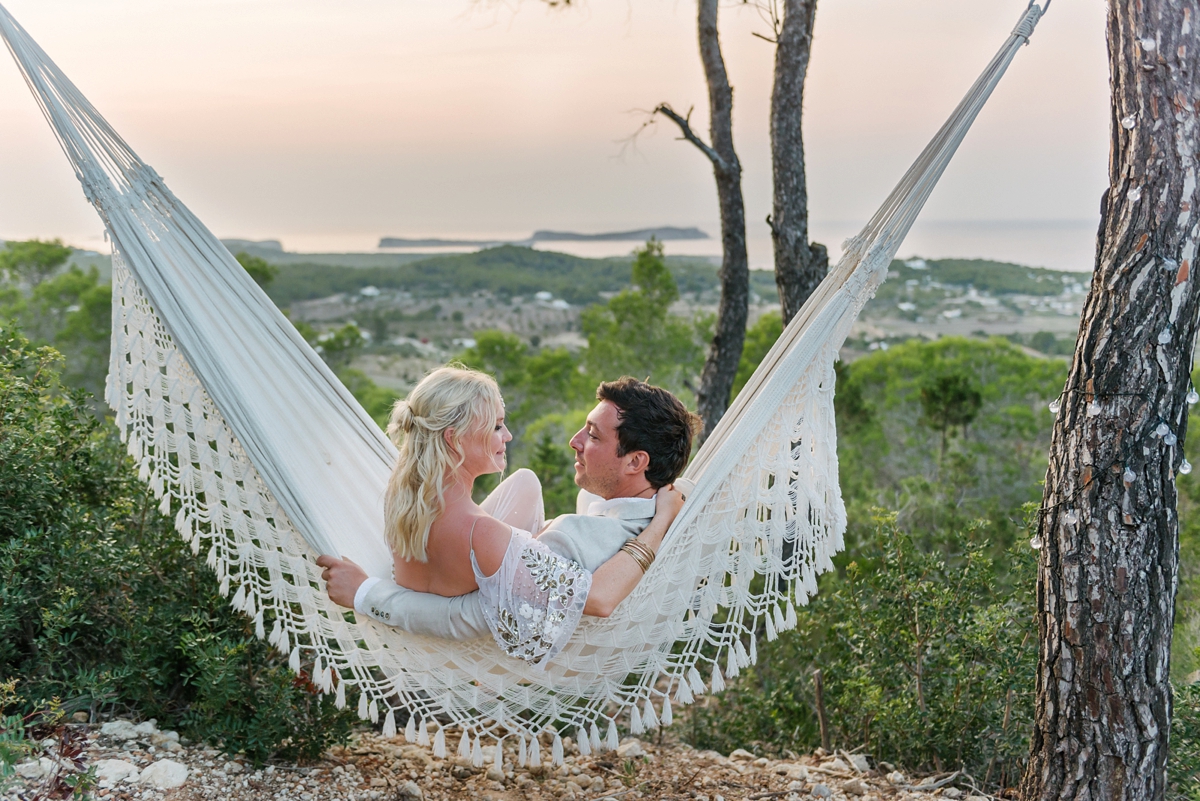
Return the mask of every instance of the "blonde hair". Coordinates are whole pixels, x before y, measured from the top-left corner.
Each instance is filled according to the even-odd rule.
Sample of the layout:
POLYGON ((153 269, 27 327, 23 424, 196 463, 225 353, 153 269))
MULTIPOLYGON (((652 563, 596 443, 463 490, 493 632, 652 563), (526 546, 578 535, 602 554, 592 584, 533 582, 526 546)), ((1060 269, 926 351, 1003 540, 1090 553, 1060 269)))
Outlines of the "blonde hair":
POLYGON ((463 460, 461 443, 465 437, 490 430, 497 422, 503 404, 499 388, 492 376, 457 365, 438 368, 428 374, 393 410, 387 432, 399 450, 399 457, 390 478, 384 498, 385 534, 395 556, 424 562, 431 524, 444 510, 444 482, 446 475, 461 466, 463 460), (454 429, 449 444, 443 433, 450 428, 454 429))

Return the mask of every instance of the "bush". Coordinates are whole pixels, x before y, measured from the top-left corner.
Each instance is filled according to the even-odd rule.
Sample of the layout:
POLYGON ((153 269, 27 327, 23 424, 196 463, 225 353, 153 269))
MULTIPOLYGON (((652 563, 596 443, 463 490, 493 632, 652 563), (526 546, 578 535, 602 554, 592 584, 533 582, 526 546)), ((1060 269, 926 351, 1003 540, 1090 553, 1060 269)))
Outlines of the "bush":
MULTIPOLYGON (((1168 770, 1170 788, 1169 797, 1190 801, 1200 801, 1200 683, 1174 687, 1174 706, 1171 728, 1168 770)), ((1195 656, 1200 662, 1200 651, 1195 656)))
POLYGON ((18 711, 25 714, 60 698, 64 708, 129 713, 179 725, 190 735, 261 761, 271 757, 313 757, 347 733, 351 716, 319 702, 305 682, 296 682, 281 657, 254 636, 249 619, 232 611, 217 592, 214 578, 185 552, 169 521, 157 511, 158 504, 140 482, 113 431, 94 418, 85 393, 65 390, 59 382, 60 358, 51 348, 34 348, 12 328, 0 329, 0 575, 0 679, 20 679, 18 711))
POLYGON ((1013 553, 1010 569, 1022 573, 1021 589, 1007 595, 997 587, 986 543, 974 540, 971 530, 946 536, 947 556, 922 550, 890 515, 877 517, 875 531, 841 575, 826 575, 821 592, 800 614, 798 629, 760 647, 758 663, 719 698, 711 698, 691 712, 691 738, 697 746, 727 751, 752 744, 762 752, 807 751, 821 744, 813 680, 813 669, 822 669, 829 732, 833 747, 852 749, 862 747, 876 759, 892 762, 914 771, 964 767, 982 779, 1016 781, 1028 750, 1037 648, 1033 624, 1032 580, 1035 563, 1028 548, 1013 553))

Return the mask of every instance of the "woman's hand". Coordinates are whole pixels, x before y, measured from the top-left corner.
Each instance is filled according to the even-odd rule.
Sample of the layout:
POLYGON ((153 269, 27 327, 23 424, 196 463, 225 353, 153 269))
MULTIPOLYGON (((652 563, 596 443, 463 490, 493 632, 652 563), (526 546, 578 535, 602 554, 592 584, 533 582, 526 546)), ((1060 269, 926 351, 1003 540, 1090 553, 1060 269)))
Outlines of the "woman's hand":
POLYGON ((316 560, 316 564, 324 569, 320 577, 326 582, 326 590, 330 598, 334 603, 353 610, 355 597, 359 587, 368 577, 364 570, 350 559, 341 559, 328 555, 322 555, 316 560))

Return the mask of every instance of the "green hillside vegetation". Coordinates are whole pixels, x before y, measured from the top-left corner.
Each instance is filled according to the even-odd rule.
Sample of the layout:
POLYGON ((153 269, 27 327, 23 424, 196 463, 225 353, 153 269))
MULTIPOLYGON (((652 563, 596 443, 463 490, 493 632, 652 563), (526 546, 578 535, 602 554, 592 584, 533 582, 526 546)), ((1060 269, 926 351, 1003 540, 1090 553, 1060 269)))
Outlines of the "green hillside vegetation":
POLYGON ((904 287, 906 281, 913 280, 933 282, 965 289, 971 288, 994 295, 1015 295, 1052 296, 1060 294, 1065 286, 1078 282, 1086 284, 1090 275, 1073 272, 1066 272, 980 259, 942 259, 938 260, 925 260, 925 268, 910 267, 905 261, 894 260, 889 269, 889 276, 876 297, 889 298, 904 287))
MULTIPOLYGON (((599 302, 603 293, 615 293, 629 286, 631 258, 589 259, 556 252, 506 245, 472 253, 439 255, 388 267, 341 267, 322 263, 278 264, 279 274, 268 288, 268 293, 281 308, 294 302, 354 292, 371 285, 381 289, 405 290, 421 296, 439 296, 487 291, 499 297, 528 296, 543 290, 578 306, 599 302)), ((716 267, 706 260, 674 257, 665 260, 682 293, 715 292, 719 284, 716 267)), ((773 299, 776 295, 773 273, 757 273, 752 276, 752 289, 764 298, 773 299)))

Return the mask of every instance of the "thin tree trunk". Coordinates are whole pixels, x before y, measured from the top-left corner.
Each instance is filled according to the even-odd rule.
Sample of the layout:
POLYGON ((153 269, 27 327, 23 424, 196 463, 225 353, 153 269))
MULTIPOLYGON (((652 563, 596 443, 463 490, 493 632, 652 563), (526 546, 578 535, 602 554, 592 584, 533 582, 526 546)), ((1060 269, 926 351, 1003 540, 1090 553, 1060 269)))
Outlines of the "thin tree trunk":
POLYGON ((1082 316, 1078 342, 1054 432, 1037 538, 1042 542, 1037 589, 1040 646, 1034 733, 1021 795, 1026 799, 1124 799, 1150 801, 1164 797, 1172 699, 1168 675, 1178 564, 1175 476, 1183 458, 1189 383, 1200 302, 1200 289, 1191 277, 1200 232, 1196 172, 1198 97, 1200 0, 1114 0, 1109 4, 1108 41, 1113 97, 1110 187, 1103 198, 1095 274, 1082 316))
POLYGON ((749 277, 746 251, 744 206, 741 185, 741 167, 734 148, 732 132, 732 110, 733 96, 722 55, 717 31, 718 0, 700 0, 698 16, 699 47, 709 91, 711 145, 706 144, 691 130, 688 118, 675 113, 668 104, 661 104, 655 111, 668 117, 679 126, 684 138, 696 145, 712 162, 717 187, 722 231, 723 259, 719 273, 721 293, 715 330, 697 390, 698 411, 705 421, 700 440, 706 439, 726 411, 743 346, 748 315, 749 277))
POLYGON ((828 254, 825 246, 809 242, 807 185, 802 128, 804 87, 810 56, 817 0, 783 0, 783 16, 778 35, 771 106, 771 138, 774 194, 773 213, 768 219, 773 238, 775 273, 784 325, 790 321, 828 271, 828 254))

